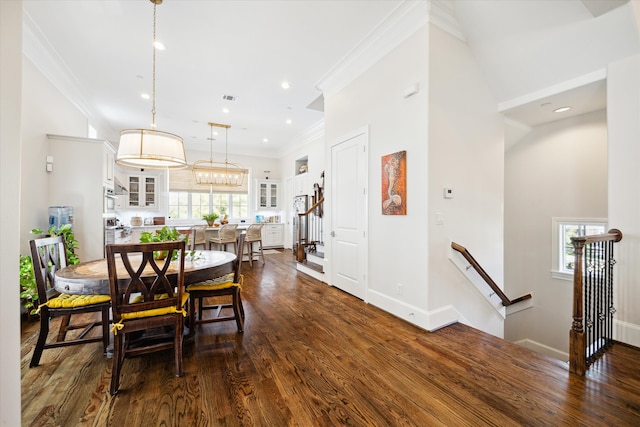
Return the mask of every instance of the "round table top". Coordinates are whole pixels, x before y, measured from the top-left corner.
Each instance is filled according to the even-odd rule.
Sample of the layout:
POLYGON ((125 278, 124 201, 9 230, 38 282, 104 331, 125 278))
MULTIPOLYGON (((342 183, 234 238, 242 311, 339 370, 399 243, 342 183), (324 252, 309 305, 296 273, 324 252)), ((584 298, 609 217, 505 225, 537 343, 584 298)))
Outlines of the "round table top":
MULTIPOLYGON (((106 258, 70 265, 55 272, 55 289, 61 292, 71 294, 109 294, 109 278, 106 258)), ((194 257, 189 254, 185 257, 185 285, 218 277, 233 271, 233 261, 237 258, 234 253, 222 251, 199 250, 194 252, 194 257)), ((122 264, 118 268, 118 274, 122 273, 122 277, 129 277, 122 264)), ((154 274, 151 269, 150 274, 154 274)), ((171 266, 169 272, 171 274, 171 266)))

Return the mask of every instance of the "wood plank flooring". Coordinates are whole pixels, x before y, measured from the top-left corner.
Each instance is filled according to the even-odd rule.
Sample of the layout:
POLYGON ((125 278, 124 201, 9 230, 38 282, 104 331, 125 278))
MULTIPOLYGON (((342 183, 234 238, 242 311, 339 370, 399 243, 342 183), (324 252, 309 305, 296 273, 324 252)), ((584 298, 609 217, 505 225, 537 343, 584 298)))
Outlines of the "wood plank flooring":
POLYGON ((266 262, 244 267, 245 281, 243 296, 246 315, 245 332, 237 335, 234 321, 200 326, 194 342, 185 344, 183 377, 175 378, 171 352, 125 360, 119 395, 109 396, 111 361, 102 354, 100 344, 45 350, 39 367, 30 369, 28 365, 37 335, 38 322, 22 322, 22 426, 338 426, 514 426, 518 425, 589 426, 640 426, 640 352, 618 344, 582 378, 570 375, 566 364, 459 324, 429 333, 296 271, 291 250, 266 256, 266 262))

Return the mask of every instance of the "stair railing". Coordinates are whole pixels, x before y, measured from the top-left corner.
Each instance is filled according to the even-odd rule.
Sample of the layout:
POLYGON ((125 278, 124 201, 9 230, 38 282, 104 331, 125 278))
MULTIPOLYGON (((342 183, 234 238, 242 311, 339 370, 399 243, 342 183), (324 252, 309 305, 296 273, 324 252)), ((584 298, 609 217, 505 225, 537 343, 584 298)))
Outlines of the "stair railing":
POLYGON ((500 299, 503 306, 508 306, 526 300, 531 299, 531 293, 512 300, 508 298, 488 274, 475 259, 466 248, 452 241, 451 245, 452 249, 460 252, 474 270, 480 275, 493 291, 500 299))
POLYGON ((318 201, 313 204, 306 212, 298 214, 298 224, 304 224, 306 233, 303 232, 303 226, 298 226, 298 232, 296 250, 296 260, 299 262, 303 262, 306 257, 306 253, 310 247, 316 248, 318 244, 323 244, 323 225, 322 214, 324 197, 321 197, 318 201))
POLYGON ((614 243, 619 242, 622 238, 622 231, 615 229, 611 229, 605 234, 576 237, 571 239, 574 247, 575 259, 573 282, 573 319, 570 335, 570 349, 569 358, 570 372, 581 376, 585 374, 588 367, 614 343, 613 336, 613 316, 615 309, 613 302, 613 267, 616 262, 613 256, 614 243))

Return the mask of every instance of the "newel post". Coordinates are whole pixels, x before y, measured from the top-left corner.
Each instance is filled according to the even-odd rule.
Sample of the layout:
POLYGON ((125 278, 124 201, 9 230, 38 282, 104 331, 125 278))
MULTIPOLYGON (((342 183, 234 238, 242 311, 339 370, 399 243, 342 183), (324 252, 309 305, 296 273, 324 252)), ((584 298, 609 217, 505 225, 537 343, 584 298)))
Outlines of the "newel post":
POLYGON ((573 320, 570 335, 569 367, 571 372, 581 376, 585 374, 586 370, 586 345, 583 314, 584 312, 583 287, 583 278, 584 262, 583 251, 585 244, 585 240, 574 240, 575 260, 573 282, 573 320))

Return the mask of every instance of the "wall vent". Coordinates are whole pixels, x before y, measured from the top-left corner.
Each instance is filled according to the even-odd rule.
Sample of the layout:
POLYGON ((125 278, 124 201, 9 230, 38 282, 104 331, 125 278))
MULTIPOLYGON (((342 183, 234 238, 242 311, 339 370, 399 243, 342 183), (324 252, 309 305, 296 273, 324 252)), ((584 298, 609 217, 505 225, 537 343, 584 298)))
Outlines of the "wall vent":
POLYGON ((223 95, 222 99, 226 101, 230 101, 233 102, 237 100, 237 97, 232 95, 223 95))

